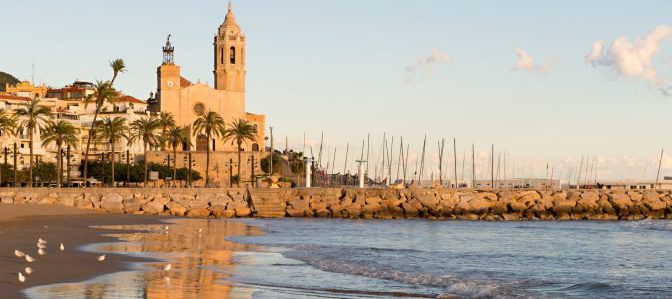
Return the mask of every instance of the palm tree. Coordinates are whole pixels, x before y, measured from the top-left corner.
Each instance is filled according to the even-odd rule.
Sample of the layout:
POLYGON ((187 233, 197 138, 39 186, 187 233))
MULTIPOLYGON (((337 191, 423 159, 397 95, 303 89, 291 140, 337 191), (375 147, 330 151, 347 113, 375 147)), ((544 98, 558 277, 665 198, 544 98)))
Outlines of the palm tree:
POLYGON ((206 158, 206 173, 205 186, 208 187, 209 185, 209 175, 210 153, 210 140, 214 137, 220 138, 224 136, 226 132, 226 128, 225 123, 222 117, 217 113, 212 111, 208 111, 200 114, 198 118, 194 121, 193 125, 194 131, 194 136, 204 135, 207 141, 206 158))
POLYGON ((157 146, 159 142, 159 138, 157 137, 156 132, 159 128, 159 123, 155 117, 144 117, 135 121, 130 124, 130 137, 128 140, 129 146, 134 143, 139 141, 143 143, 144 165, 144 183, 143 187, 147 187, 147 175, 148 169, 147 150, 148 146, 157 146))
POLYGON ((85 106, 90 102, 95 102, 96 108, 89 132, 85 153, 84 170, 84 178, 85 182, 84 186, 86 187, 86 183, 88 172, 88 160, 91 141, 94 136, 94 127, 97 121, 97 118, 105 102, 114 103, 119 94, 116 91, 113 87, 115 81, 120 73, 125 73, 126 69, 125 62, 121 59, 116 59, 110 62, 110 66, 113 71, 113 77, 111 81, 104 81, 106 82, 98 81, 94 86, 94 93, 86 97, 85 106))
MULTIPOLYGON (((9 114, 4 110, 0 110, 0 136, 5 135, 10 136, 16 134, 15 129, 16 131, 16 118, 14 114, 9 114)), ((1 184, 2 172, 1 174, 2 168, 6 165, 0 165, 0 186, 1 184)))
POLYGON ((128 140, 128 127, 126 123, 126 119, 122 117, 117 117, 113 118, 107 117, 97 122, 96 127, 96 136, 105 142, 109 143, 111 147, 111 175, 112 179, 111 183, 113 188, 115 187, 115 149, 117 142, 118 142, 124 139, 128 140))
POLYGON ((29 168, 29 186, 32 187, 33 183, 33 152, 34 148, 33 144, 34 134, 36 130, 42 130, 49 121, 50 111, 47 107, 40 105, 40 101, 38 98, 34 98, 28 103, 22 105, 22 107, 16 109, 15 114, 19 119, 19 128, 21 131, 26 130, 29 136, 29 155, 30 159, 29 168))
POLYGON ((75 126, 68 122, 60 119, 58 122, 50 122, 42 132, 41 136, 42 138, 42 145, 45 147, 53 143, 55 144, 57 149, 56 153, 57 159, 57 187, 60 188, 62 180, 62 172, 61 165, 62 157, 61 153, 63 146, 76 146, 78 139, 79 133, 75 126))
POLYGON ((113 87, 111 82, 107 81, 106 82, 98 81, 94 86, 94 92, 86 97, 85 106, 86 106, 91 102, 95 102, 96 107, 93 120, 89 132, 84 158, 84 178, 85 182, 84 186, 86 187, 86 181, 88 178, 88 166, 90 146, 95 133, 95 127, 99 113, 105 103, 114 103, 118 97, 118 93, 113 87))
POLYGON ((251 123, 246 120, 242 119, 238 119, 231 123, 225 133, 223 138, 227 141, 230 140, 235 141, 237 146, 238 162, 238 182, 240 185, 241 177, 241 158, 242 144, 248 141, 252 141, 256 140, 257 134, 257 130, 251 123))
POLYGON ((173 114, 171 112, 167 112, 161 111, 158 117, 158 121, 161 128, 161 150, 165 150, 165 143, 168 141, 164 139, 164 138, 169 129, 174 128, 176 124, 175 121, 173 114))
POLYGON ((113 70, 113 77, 110 85, 114 85, 114 83, 119 73, 125 73, 127 69, 126 70, 125 62, 121 59, 116 59, 110 62, 110 66, 113 70))
POLYGON ((189 140, 187 131, 188 131, 186 127, 171 127, 166 133, 163 137, 163 141, 167 142, 173 150, 173 162, 175 166, 173 168, 173 181, 175 181, 177 172, 177 165, 176 161, 177 149, 182 143, 189 145, 189 140))

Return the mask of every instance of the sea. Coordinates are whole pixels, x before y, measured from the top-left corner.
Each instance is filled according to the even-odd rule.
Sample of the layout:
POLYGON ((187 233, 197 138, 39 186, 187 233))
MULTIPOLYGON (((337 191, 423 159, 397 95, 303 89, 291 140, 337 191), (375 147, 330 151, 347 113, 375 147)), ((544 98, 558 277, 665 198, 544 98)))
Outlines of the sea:
POLYGON ((412 220, 251 219, 247 220, 172 220, 170 234, 157 228, 153 233, 125 238, 125 245, 92 246, 86 249, 103 252, 116 252, 160 259, 162 263, 136 266, 134 270, 105 275, 83 282, 34 287, 26 291, 27 297, 36 298, 337 298, 672 298, 672 222, 653 220, 626 222, 487 222, 412 220), (166 274, 160 271, 161 264, 170 261, 175 267, 174 273, 166 274), (197 238, 195 231, 202 227, 203 231, 197 238), (101 286, 96 291, 92 292, 92 286, 101 286), (233 227, 239 232, 230 234, 233 227))

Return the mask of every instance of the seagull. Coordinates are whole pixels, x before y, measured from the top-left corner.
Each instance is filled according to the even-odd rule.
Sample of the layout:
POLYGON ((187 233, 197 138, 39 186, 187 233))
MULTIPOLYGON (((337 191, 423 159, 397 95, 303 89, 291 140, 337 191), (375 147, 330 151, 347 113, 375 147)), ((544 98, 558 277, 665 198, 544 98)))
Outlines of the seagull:
POLYGON ((26 272, 26 275, 28 275, 32 274, 33 271, 31 267, 27 266, 24 271, 26 272))
POLYGON ((23 254, 23 252, 19 250, 15 250, 14 253, 16 257, 24 257, 26 256, 24 252, 23 254))
POLYGON ((102 256, 98 256, 97 260, 100 262, 103 262, 104 261, 106 257, 105 255, 100 255, 102 256))
POLYGON ((36 259, 28 255, 25 255, 25 258, 28 263, 31 263, 37 261, 36 259))
POLYGON ((200 227, 198 230, 199 234, 200 233, 203 231, 200 227))
POLYGON ((163 268, 164 272, 165 270, 166 272, 171 270, 172 268, 172 264, 168 264, 164 266, 163 268))
POLYGON ((41 249, 38 249, 38 254, 41 255, 45 255, 46 253, 43 249, 39 248, 41 249))
POLYGON ((65 249, 64 244, 62 243, 60 243, 60 251, 64 251, 65 249))
POLYGON ((38 242, 37 244, 36 244, 39 249, 46 249, 47 247, 47 246, 43 244, 38 242))
POLYGON ((169 226, 164 226, 164 230, 169 230, 169 226))
POLYGON ((22 283, 26 281, 26 277, 20 272, 18 274, 18 281, 22 283))
POLYGON ((47 241, 41 238, 38 238, 38 243, 41 243, 46 245, 47 243, 47 241))

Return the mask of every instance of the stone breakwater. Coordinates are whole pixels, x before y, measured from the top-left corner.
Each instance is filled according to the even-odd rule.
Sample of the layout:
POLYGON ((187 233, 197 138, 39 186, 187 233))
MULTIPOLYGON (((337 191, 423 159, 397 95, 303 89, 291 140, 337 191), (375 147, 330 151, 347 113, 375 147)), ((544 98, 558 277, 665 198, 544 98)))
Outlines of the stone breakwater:
POLYGON ((672 219, 672 191, 640 191, 592 190, 573 191, 508 190, 392 189, 319 189, 85 189, 0 189, 0 202, 7 204, 56 204, 84 209, 118 213, 224 218, 245 217, 299 217, 385 219, 420 218, 501 221, 532 220, 613 220, 672 219))

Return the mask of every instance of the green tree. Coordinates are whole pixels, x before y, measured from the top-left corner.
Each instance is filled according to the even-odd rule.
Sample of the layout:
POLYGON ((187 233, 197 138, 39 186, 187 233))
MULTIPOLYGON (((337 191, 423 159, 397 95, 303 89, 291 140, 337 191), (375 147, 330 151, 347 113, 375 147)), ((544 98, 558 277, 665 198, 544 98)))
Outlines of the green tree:
POLYGON ((268 174, 276 173, 280 173, 281 171, 281 165, 282 159, 280 155, 276 153, 271 154, 273 155, 268 155, 268 156, 260 160, 260 165, 263 171, 268 174), (273 157, 273 172, 271 172, 270 165, 271 157, 273 157))
POLYGON ((40 105, 40 101, 37 97, 30 101, 30 102, 23 105, 15 110, 15 114, 19 119, 18 126, 21 131, 27 131, 29 138, 29 156, 30 160, 29 165, 29 186, 33 187, 33 178, 32 174, 33 168, 33 162, 34 148, 33 144, 34 134, 37 130, 42 130, 49 121, 50 111, 47 107, 40 105))
POLYGON ((222 138, 226 133, 226 127, 223 118, 218 113, 211 111, 200 114, 193 124, 194 131, 194 135, 197 139, 199 135, 203 135, 207 139, 206 160, 205 187, 209 187, 209 175, 210 153, 210 141, 213 137, 222 138))
POLYGON ((90 147, 92 141, 95 137, 95 125, 96 125, 98 116, 102 108, 105 103, 114 103, 118 97, 118 93, 113 87, 111 82, 107 81, 106 82, 98 81, 94 86, 94 92, 86 97, 85 106, 92 102, 95 102, 96 107, 93 120, 89 132, 84 158, 84 169, 83 171, 85 182, 88 178, 88 167, 90 147))
POLYGON ((183 127, 173 127, 166 131, 163 136, 164 136, 163 141, 168 143, 173 151, 173 164, 175 165, 173 168, 173 180, 175 181, 177 177, 177 150, 180 145, 185 144, 190 147, 189 137, 187 132, 187 128, 183 127))
POLYGON ((161 141, 160 139, 161 147, 161 151, 165 150, 165 146, 168 141, 165 139, 167 133, 170 129, 175 127, 176 125, 173 114, 170 112, 165 112, 163 111, 159 113, 157 120, 161 129, 161 141))
MULTIPOLYGON (((0 136, 11 136, 15 135, 16 125, 16 118, 14 114, 10 114, 5 111, 7 110, 0 110, 0 136)), ((2 175, 6 173, 4 168, 0 168, 0 186, 2 181, 6 181, 2 175)))
POLYGON ((128 141, 130 145, 136 142, 142 142, 143 146, 144 164, 144 182, 143 187, 147 187, 147 174, 148 170, 147 167, 148 163, 147 158, 148 158, 147 154, 148 146, 157 146, 159 142, 159 136, 158 138, 155 131, 159 129, 159 123, 155 117, 144 117, 135 121, 130 124, 130 135, 128 141))
POLYGON ((121 59, 116 59, 110 62, 110 66, 113 71, 113 77, 111 81, 104 81, 106 82, 98 81, 94 86, 94 92, 86 97, 85 106, 94 101, 96 107, 93 120, 90 128, 85 152, 84 171, 84 179, 86 183, 88 172, 87 174, 88 168, 90 144, 94 136, 95 131, 94 127, 97 121, 98 116, 105 103, 114 103, 118 97, 118 93, 113 86, 119 74, 126 72, 126 67, 124 61, 121 59))
POLYGON ((62 171, 61 166, 62 157, 61 152, 64 146, 77 146, 79 131, 70 123, 64 120, 60 120, 56 122, 50 122, 42 132, 42 143, 45 147, 51 144, 55 144, 57 149, 56 153, 57 159, 56 167, 57 167, 56 175, 57 183, 57 187, 60 188, 62 180, 62 171))
POLYGON ((113 118, 107 117, 97 122, 95 129, 96 130, 95 135, 100 140, 110 144, 111 150, 110 158, 111 164, 111 184, 113 189, 115 186, 115 158, 116 144, 121 141, 129 139, 128 132, 128 127, 126 123, 126 119, 122 117, 117 117, 113 118))
POLYGON ((248 141, 252 141, 256 140, 257 132, 256 128, 252 124, 247 121, 243 119, 239 119, 228 125, 230 126, 226 130, 224 136, 225 141, 231 140, 236 142, 237 148, 238 170, 237 178, 240 183, 241 173, 241 160, 242 144, 248 141))

